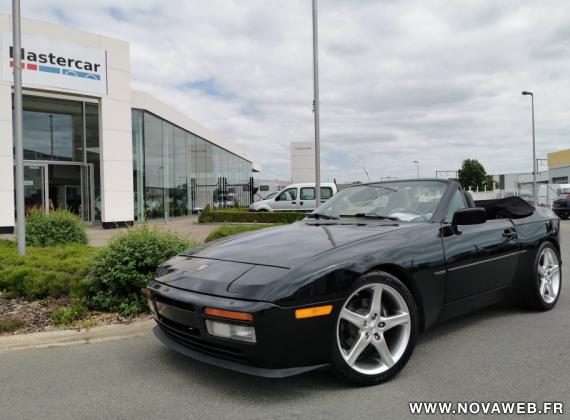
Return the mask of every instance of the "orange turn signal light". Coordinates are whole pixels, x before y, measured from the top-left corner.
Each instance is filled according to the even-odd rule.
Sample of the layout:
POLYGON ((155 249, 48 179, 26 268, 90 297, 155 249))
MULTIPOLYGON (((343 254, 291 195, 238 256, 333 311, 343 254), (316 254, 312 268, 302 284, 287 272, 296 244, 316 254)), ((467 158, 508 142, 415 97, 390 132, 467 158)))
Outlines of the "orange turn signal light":
POLYGON ((333 306, 331 305, 327 305, 321 306, 316 307, 299 309, 295 310, 295 318, 300 319, 321 316, 328 315, 332 312, 333 306))
POLYGON ((219 309, 206 307, 204 310, 204 314, 208 316, 217 317, 236 320, 243 321, 253 321, 253 317, 251 313, 242 312, 236 311, 232 311, 219 309))

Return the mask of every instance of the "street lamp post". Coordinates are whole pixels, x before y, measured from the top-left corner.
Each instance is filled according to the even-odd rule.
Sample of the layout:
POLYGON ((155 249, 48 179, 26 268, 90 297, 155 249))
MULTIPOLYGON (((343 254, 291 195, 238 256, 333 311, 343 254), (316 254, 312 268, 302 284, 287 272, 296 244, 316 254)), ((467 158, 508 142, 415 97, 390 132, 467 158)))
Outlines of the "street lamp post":
POLYGON ((521 95, 530 95, 531 97, 532 124, 532 140, 533 160, 532 158, 533 166, 533 197, 535 208, 538 204, 537 196, 536 173, 536 157, 535 134, 535 128, 534 105, 534 96, 532 92, 528 91, 523 91, 521 95))
POLYGON ((314 113, 315 137, 315 178, 316 186, 315 191, 316 207, 320 206, 320 145, 320 125, 319 102, 319 89, 318 66, 318 29, 317 6, 317 0, 312 0, 313 42, 313 65, 314 87, 314 99, 313 103, 314 113))
POLYGON ((415 163, 416 163, 417 167, 417 178, 421 177, 420 176, 420 167, 419 169, 420 162, 417 160, 412 161, 415 163))
POLYGON ((12 0, 12 16, 13 38, 13 58, 14 63, 13 68, 14 90, 14 135, 15 157, 16 168, 15 173, 16 206, 17 228, 17 243, 19 255, 25 255, 26 250, 25 239, 25 209, 24 186, 23 149, 23 141, 22 134, 23 130, 22 113, 22 92, 21 43, 20 0, 12 0))

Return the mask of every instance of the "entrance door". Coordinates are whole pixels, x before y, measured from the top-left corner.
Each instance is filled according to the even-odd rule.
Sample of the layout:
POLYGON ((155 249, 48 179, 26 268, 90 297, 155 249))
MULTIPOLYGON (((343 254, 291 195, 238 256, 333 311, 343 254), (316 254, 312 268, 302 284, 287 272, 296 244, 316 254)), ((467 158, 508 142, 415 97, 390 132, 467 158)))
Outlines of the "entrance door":
POLYGON ((34 164, 32 165, 24 164, 24 186, 25 208, 26 213, 33 211, 47 211, 46 182, 46 166, 42 164, 34 164))
POLYGON ((50 164, 48 166, 49 203, 50 209, 65 209, 77 215, 86 223, 92 223, 93 219, 93 177, 93 165, 75 164, 50 164))

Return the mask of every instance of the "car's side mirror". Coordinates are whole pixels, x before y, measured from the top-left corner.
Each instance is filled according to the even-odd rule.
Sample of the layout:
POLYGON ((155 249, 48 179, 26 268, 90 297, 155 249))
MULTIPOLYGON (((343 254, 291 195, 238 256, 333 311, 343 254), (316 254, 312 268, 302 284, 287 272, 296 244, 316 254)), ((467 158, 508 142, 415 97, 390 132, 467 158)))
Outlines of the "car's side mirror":
POLYGON ((274 201, 280 201, 281 199, 281 195, 277 195, 274 199, 274 201))
POLYGON ((479 207, 475 208, 468 208, 457 210, 454 214, 452 220, 452 226, 455 227, 462 225, 469 225, 482 224, 487 221, 486 209, 479 207))

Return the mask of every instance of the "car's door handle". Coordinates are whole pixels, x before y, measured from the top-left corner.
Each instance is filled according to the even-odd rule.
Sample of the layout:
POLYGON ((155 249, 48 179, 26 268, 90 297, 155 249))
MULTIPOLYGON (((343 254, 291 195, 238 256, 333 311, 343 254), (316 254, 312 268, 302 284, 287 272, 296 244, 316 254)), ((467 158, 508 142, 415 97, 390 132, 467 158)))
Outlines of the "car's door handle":
POLYGON ((301 202, 298 203, 301 205, 303 205, 305 203, 301 201, 301 202))
POLYGON ((296 204, 296 201, 292 201, 291 204, 294 205, 296 204))
POLYGON ((517 239, 518 236, 516 231, 513 229, 506 229, 503 234, 502 236, 508 240, 512 240, 517 239))

